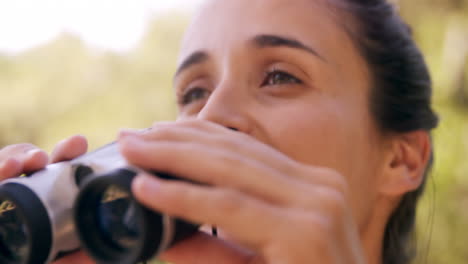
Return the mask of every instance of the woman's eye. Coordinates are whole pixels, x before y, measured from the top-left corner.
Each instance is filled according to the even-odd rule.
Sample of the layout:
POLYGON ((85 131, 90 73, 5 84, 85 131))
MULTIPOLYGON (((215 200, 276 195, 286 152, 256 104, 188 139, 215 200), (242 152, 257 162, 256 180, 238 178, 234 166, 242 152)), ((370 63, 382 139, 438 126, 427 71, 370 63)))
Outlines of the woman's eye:
POLYGON ((294 84, 300 84, 303 82, 302 81, 288 73, 282 71, 278 71, 277 70, 267 73, 267 75, 262 85, 262 86, 269 85, 275 85, 294 84))
POLYGON ((202 100, 209 95, 209 93, 206 89, 198 87, 194 87, 196 88, 187 89, 189 90, 183 94, 179 99, 179 104, 182 105, 186 105, 198 100, 202 100))

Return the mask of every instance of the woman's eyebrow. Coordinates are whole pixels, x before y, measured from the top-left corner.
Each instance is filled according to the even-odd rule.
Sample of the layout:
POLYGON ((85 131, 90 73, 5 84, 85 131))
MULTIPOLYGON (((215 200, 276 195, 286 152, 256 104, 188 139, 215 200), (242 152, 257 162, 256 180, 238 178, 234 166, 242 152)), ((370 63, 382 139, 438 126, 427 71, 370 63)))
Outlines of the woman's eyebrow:
POLYGON ((178 68, 176 72, 175 77, 179 75, 180 73, 188 68, 197 64, 200 64, 208 60, 209 58, 209 54, 203 51, 198 51, 193 53, 189 56, 189 57, 183 60, 183 61, 178 68))
MULTIPOLYGON (((304 44, 297 40, 285 37, 274 35, 256 35, 251 41, 255 46, 259 48, 278 47, 286 47, 298 49, 306 51, 312 54, 320 59, 325 62, 328 61, 314 49, 304 44)), ((202 51, 196 51, 189 56, 181 63, 176 72, 174 77, 176 77, 183 71, 197 64, 205 63, 209 58, 208 52, 202 51)))
POLYGON ((255 46, 259 48, 278 47, 286 47, 298 49, 306 51, 314 55, 322 60, 322 61, 327 62, 327 60, 314 49, 308 46, 297 40, 290 38, 274 35, 257 35, 251 41, 255 46))

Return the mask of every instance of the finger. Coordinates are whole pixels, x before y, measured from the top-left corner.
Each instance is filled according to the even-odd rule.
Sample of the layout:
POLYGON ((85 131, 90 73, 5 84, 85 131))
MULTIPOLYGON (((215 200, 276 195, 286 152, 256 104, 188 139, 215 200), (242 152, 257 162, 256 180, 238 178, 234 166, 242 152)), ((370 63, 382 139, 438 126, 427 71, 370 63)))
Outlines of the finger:
POLYGON ((41 169, 47 165, 48 161, 48 155, 43 151, 39 149, 35 146, 31 144, 17 144, 15 145, 7 146, 0 151, 0 161, 3 160, 7 175, 0 175, 0 177, 10 177, 17 176, 22 173, 26 173, 35 171, 41 169), (14 161, 7 161, 11 159, 16 160, 14 161), (15 175, 10 174, 15 172, 15 175), (14 163, 16 161, 19 163, 14 163))
POLYGON ((38 149, 31 149, 33 150, 29 150, 26 154, 22 156, 23 160, 22 169, 24 173, 26 173, 36 171, 45 167, 48 163, 49 158, 47 154, 47 153, 42 150, 38 149))
POLYGON ((284 176, 272 169, 238 154, 221 150, 214 151, 203 146, 198 146, 194 143, 188 144, 161 142, 148 142, 137 139, 133 140, 129 137, 121 142, 121 151, 131 164, 141 167, 171 174, 205 184, 226 187, 238 190, 278 206, 287 207, 298 207, 303 208, 313 206, 318 202, 310 198, 315 188, 321 188, 321 185, 313 185, 299 181, 288 175, 284 176))
POLYGON ((127 128, 122 128, 124 129, 120 129, 118 134, 118 138, 126 136, 129 136, 140 135, 146 131, 142 130, 127 128))
MULTIPOLYGON (((193 118, 190 118, 175 122, 168 122, 156 123, 152 130, 148 131, 141 135, 142 138, 151 140, 151 136, 163 133, 167 138, 162 137, 162 140, 170 141, 193 142, 198 142, 207 147, 210 146, 230 150, 242 156, 252 158, 289 176, 313 184, 320 184, 341 190, 346 190, 347 184, 343 176, 331 169, 307 165, 299 162, 289 157, 274 147, 262 142, 247 134, 238 132, 227 128, 219 124, 205 120, 193 118), (189 130, 177 130, 182 127, 191 129, 189 130), (197 130, 200 133, 192 133, 197 130), (175 136, 170 133, 178 133, 175 136)), ((159 139, 157 135, 155 139, 159 139)))
POLYGON ((233 235, 235 240, 254 248, 259 248, 267 241, 269 241, 276 230, 284 225, 283 220, 286 215, 280 215, 278 209, 253 198, 231 189, 207 187, 207 186, 196 185, 184 182, 165 181, 149 175, 139 175, 133 183, 132 190, 136 198, 143 204, 149 208, 175 216, 196 223, 210 223, 233 235))
POLYGON ((10 158, 0 163, 0 181, 10 178, 16 177, 22 173, 22 167, 21 163, 17 160, 13 158, 10 158))
POLYGON ((242 191, 274 203, 283 204, 289 204, 291 198, 288 190, 293 190, 295 185, 302 189, 303 185, 298 184, 294 181, 280 175, 275 171, 270 168, 256 162, 234 153, 220 150, 218 151, 207 148, 195 146, 197 144, 187 144, 160 142, 144 142, 137 139, 135 140, 124 140, 121 148, 122 152, 129 162, 137 166, 180 176, 194 181, 211 185, 228 187, 242 191))
POLYGON ((211 146, 234 151, 242 155, 257 159, 260 161, 266 161, 270 162, 282 159, 282 162, 273 162, 271 166, 278 166, 278 168, 285 168, 291 160, 285 159, 284 155, 269 146, 264 144, 245 134, 233 131, 219 125, 213 123, 196 121, 190 120, 190 121, 161 123, 149 130, 144 132, 133 130, 122 130, 118 137, 121 139, 127 136, 136 136, 149 141, 166 141, 189 142, 197 142, 206 146, 211 146))
POLYGON ((229 130, 219 125, 209 122, 203 122, 196 120, 186 120, 188 121, 158 123, 153 129, 144 132, 131 130, 122 131, 119 135, 119 139, 122 140, 126 137, 137 137, 149 141, 165 141, 185 143, 198 143, 205 148, 221 149, 225 151, 230 151, 240 156, 252 159, 266 166, 277 170, 283 174, 313 184, 318 184, 335 185, 335 178, 321 173, 311 173, 315 176, 312 178, 310 173, 302 173, 304 170, 321 172, 319 168, 315 168, 311 166, 306 166, 290 158, 279 151, 245 134, 229 130))
MULTIPOLYGON (((158 127, 165 126, 170 126, 176 123, 181 124, 188 121, 185 120, 198 120, 194 118, 188 118, 190 119, 180 120, 180 119, 176 121, 160 121, 154 122, 151 128, 152 129, 154 129, 158 127)), ((199 120, 199 122, 207 122, 204 120, 199 120)), ((214 124, 216 124, 215 122, 214 124)))
POLYGON ((34 149, 38 149, 37 147, 31 144, 25 143, 20 144, 10 145, 0 149, 0 160, 5 160, 8 158, 16 158, 20 156, 21 155, 23 155, 29 151, 34 149))
POLYGON ((52 263, 55 264, 95 264, 96 262, 94 261, 85 253, 81 251, 76 253, 71 254, 59 259, 58 261, 52 263))
POLYGON ((152 127, 144 129, 124 128, 120 129, 118 134, 118 138, 124 137, 127 136, 144 135, 151 132, 152 131, 158 127, 167 126, 168 126, 174 123, 175 122, 169 122, 167 121, 163 122, 159 121, 156 123, 154 123, 152 127))
POLYGON ((253 257, 253 253, 239 246, 203 233, 197 233, 189 238, 178 243, 162 254, 159 259, 170 263, 185 264, 220 264, 218 263, 228 264, 251 263, 250 261, 253 257))
POLYGON ((86 153, 88 145, 86 138, 80 135, 76 135, 62 141, 58 143, 51 155, 51 163, 54 163, 62 161, 70 160, 75 158, 86 153))

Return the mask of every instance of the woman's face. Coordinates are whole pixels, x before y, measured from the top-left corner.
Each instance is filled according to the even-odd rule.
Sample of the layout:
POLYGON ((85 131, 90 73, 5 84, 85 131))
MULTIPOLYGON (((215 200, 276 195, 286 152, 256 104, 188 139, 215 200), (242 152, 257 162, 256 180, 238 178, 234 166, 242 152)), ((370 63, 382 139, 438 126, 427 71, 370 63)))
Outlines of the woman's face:
POLYGON ((329 9, 324 1, 302 0, 211 0, 203 8, 190 27, 183 42, 175 83, 181 119, 192 117, 209 120, 250 135, 298 161, 315 166, 331 168, 338 171, 348 179, 351 201, 356 219, 361 228, 366 224, 377 196, 377 186, 381 159, 379 135, 369 110, 369 99, 370 80, 368 68, 349 37, 337 22, 338 16, 329 9))

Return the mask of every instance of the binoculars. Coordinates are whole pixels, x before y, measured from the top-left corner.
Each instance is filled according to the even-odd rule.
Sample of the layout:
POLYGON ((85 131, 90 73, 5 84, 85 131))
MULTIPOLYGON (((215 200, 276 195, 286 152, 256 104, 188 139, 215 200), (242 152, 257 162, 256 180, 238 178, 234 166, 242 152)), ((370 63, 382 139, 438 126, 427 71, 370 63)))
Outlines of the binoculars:
MULTIPOLYGON (((188 237, 198 231, 199 225, 191 223, 149 210, 135 200, 131 192, 131 181, 142 169, 130 166, 119 153, 116 143, 112 143, 71 161, 49 165, 44 169, 30 175, 4 181, 0 183, 0 264, 34 264, 49 263, 79 249, 84 249, 98 264, 133 264, 149 260, 179 241, 188 237)), ((169 180, 180 180, 166 173, 150 172, 156 176, 169 180)))

